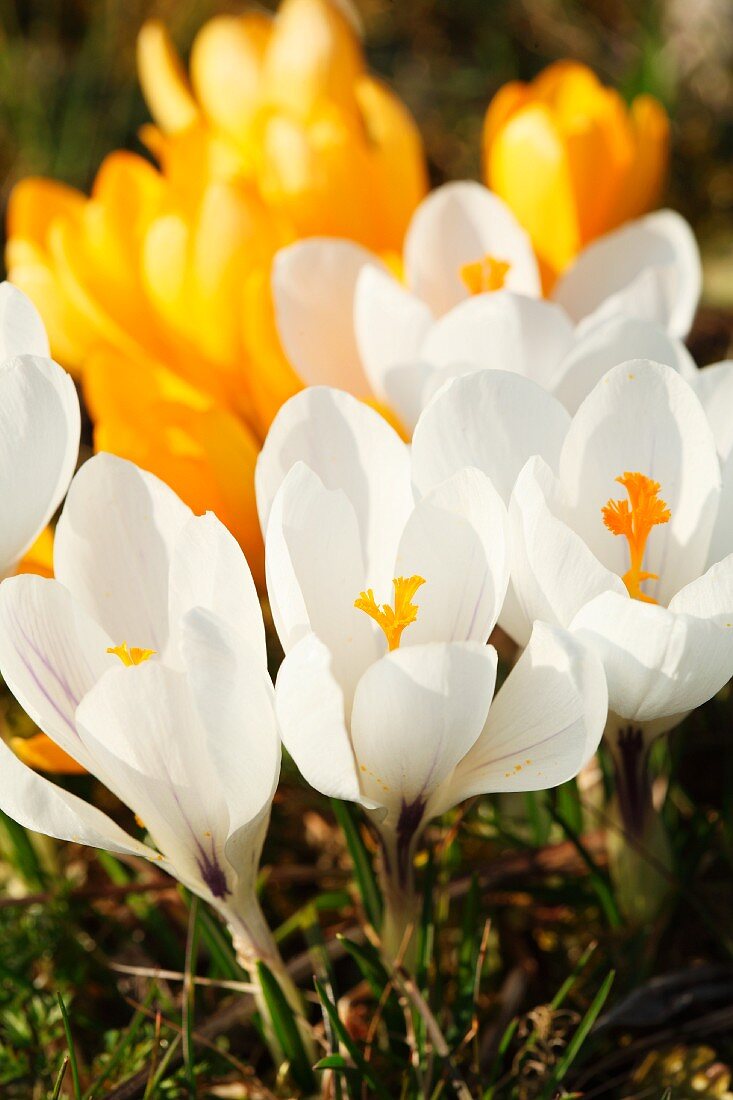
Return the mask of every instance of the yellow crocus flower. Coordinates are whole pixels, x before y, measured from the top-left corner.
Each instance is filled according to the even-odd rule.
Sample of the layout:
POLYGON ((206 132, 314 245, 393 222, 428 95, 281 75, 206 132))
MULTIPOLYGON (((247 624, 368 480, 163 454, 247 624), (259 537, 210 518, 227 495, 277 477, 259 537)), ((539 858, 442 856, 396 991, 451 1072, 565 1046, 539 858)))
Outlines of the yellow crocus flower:
POLYGON ((530 83, 512 82, 499 89, 485 115, 483 138, 484 176, 488 186, 507 202, 531 237, 541 263, 544 285, 548 289, 586 243, 650 209, 658 202, 667 169, 669 150, 669 120, 660 102, 648 95, 639 95, 628 108, 617 92, 602 85, 590 69, 575 61, 561 61, 549 66, 530 83))
POLYGON ((407 109, 366 70, 361 44, 343 0, 284 0, 274 20, 260 13, 215 17, 201 29, 192 47, 189 79, 162 23, 150 22, 141 29, 138 56, 141 84, 155 122, 141 132, 159 167, 130 152, 113 152, 102 164, 89 196, 50 180, 29 178, 17 184, 9 201, 7 263, 11 280, 27 292, 44 316, 54 355, 80 380, 95 425, 95 446, 127 457, 165 479, 196 511, 213 510, 239 539, 259 580, 262 576, 262 549, 254 502, 253 475, 256 452, 276 411, 301 385, 283 353, 276 333, 270 290, 270 267, 277 249, 303 236, 343 234, 384 254, 399 251, 411 213, 426 191, 426 170, 419 132, 407 109))

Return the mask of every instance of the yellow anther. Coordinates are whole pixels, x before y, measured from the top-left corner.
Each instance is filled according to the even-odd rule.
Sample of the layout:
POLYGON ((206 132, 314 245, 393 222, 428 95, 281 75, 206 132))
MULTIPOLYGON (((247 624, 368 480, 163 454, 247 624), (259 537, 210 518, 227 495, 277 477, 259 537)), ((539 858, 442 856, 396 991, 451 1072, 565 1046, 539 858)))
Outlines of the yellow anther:
POLYGON ((644 602, 653 603, 658 602, 643 591, 641 585, 645 580, 658 580, 658 575, 644 571, 642 567, 647 540, 653 527, 668 522, 671 517, 671 511, 659 496, 661 487, 659 483, 638 472, 626 472, 615 480, 627 490, 628 500, 609 500, 602 510, 604 525, 615 535, 622 535, 628 540, 630 556, 630 568, 622 577, 629 593, 632 597, 644 602))
POLYGON ((511 267, 510 263, 498 259, 488 254, 482 258, 462 265, 459 272, 461 279, 469 293, 473 295, 502 289, 505 285, 506 277, 511 267))
POLYGON ((126 667, 136 666, 148 660, 152 656, 156 654, 155 650, 136 647, 128 648, 127 642, 123 642, 115 647, 109 647, 106 653, 113 654, 119 658, 126 667))
POLYGON ((415 622, 419 608, 412 601, 419 587, 425 583, 425 579, 417 575, 409 577, 398 577, 393 580, 394 594, 394 607, 387 604, 377 605, 372 588, 362 592, 353 605, 358 609, 363 611, 378 623, 386 636, 390 652, 399 647, 402 633, 405 628, 415 622))

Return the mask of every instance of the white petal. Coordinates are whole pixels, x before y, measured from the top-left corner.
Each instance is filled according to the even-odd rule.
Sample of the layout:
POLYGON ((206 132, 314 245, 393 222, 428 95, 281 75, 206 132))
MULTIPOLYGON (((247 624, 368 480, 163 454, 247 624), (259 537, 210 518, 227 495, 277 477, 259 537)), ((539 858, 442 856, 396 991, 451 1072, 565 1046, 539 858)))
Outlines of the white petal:
POLYGON ((419 606, 417 620, 403 634, 402 645, 411 645, 428 642, 471 641, 485 643, 495 624, 502 606, 508 582, 509 563, 506 507, 486 476, 473 467, 460 471, 428 493, 418 504, 407 522, 398 551, 395 576, 422 575, 426 583, 418 590, 416 601, 419 606))
POLYGON ((430 399, 448 377, 453 377, 460 373, 452 370, 442 371, 428 363, 419 361, 392 365, 386 369, 382 380, 386 403, 393 410, 408 433, 412 433, 422 411, 430 399))
MULTIPOLYGON (((354 688, 365 667, 382 652, 386 643, 380 629, 353 604, 367 585, 360 536, 354 510, 342 490, 327 490, 309 467, 300 463, 289 472, 276 498, 268 525, 266 543, 266 575, 273 617, 283 648, 287 654, 307 633, 314 631, 334 655, 334 672, 346 695, 349 709, 354 688)), ((381 586, 391 585, 394 557, 389 566, 390 580, 381 586)))
POLYGON ((473 297, 457 305, 430 328, 420 350, 420 358, 437 366, 449 366, 457 363, 480 369, 498 369, 512 372, 531 378, 546 389, 552 389, 559 365, 573 344, 573 327, 564 311, 553 303, 505 291, 499 291, 473 297))
POLYGON ((9 747, 0 738, 0 808, 24 827, 57 839, 84 844, 114 852, 159 861, 156 852, 124 832, 113 820, 91 805, 30 769, 17 758, 9 747))
POLYGON ((421 343, 433 320, 432 313, 427 305, 400 285, 389 273, 373 265, 366 265, 361 268, 356 285, 354 303, 354 319, 356 339, 360 360, 373 392, 381 401, 390 403, 390 393, 385 380, 391 369, 409 363, 417 358, 421 343))
POLYGON ((106 670, 119 664, 118 658, 106 652, 112 641, 59 582, 29 575, 7 579, 0 587, 0 670, 7 685, 34 722, 63 749, 85 767, 92 767, 92 763, 76 731, 75 712, 80 702, 106 670))
POLYGON ((360 397, 369 397, 371 390, 360 360, 354 325, 354 295, 359 274, 366 265, 382 268, 380 262, 372 253, 350 241, 325 238, 310 238, 288 246, 276 254, 272 271, 272 285, 278 331, 285 351, 294 368, 307 385, 332 385, 349 391, 360 397))
POLYGON ((512 574, 516 595, 529 625, 538 619, 567 628, 574 616, 583 605, 601 592, 609 590, 625 594, 626 590, 620 577, 606 569, 593 554, 579 535, 565 522, 560 487, 552 472, 541 459, 535 457, 529 461, 517 480, 511 500, 509 513, 512 539, 512 574))
POLYGON ((556 384, 551 388, 554 394, 573 415, 582 402, 609 369, 623 362, 642 358, 665 364, 675 369, 691 384, 699 372, 688 350, 681 341, 669 335, 664 328, 653 321, 622 315, 592 328, 578 339, 575 346, 561 363, 556 384))
POLYGON ((308 783, 323 794, 352 801, 362 801, 353 751, 345 723, 343 693, 331 670, 332 655, 324 644, 311 634, 303 638, 291 652, 287 654, 279 669, 276 685, 276 711, 284 744, 308 783))
POLYGON ((193 513, 162 480, 111 454, 98 454, 83 465, 72 483, 57 529, 54 550, 54 569, 57 579, 64 584, 118 645, 122 642, 163 653, 168 641, 168 580, 171 556, 182 527, 193 513))
POLYGON ((29 298, 11 283, 5 281, 0 284, 0 361, 17 356, 28 355, 49 358, 50 352, 46 330, 40 315, 29 298))
POLYGON ((628 568, 628 546, 625 538, 613 535, 603 524, 601 510, 609 499, 625 499, 627 493, 614 480, 626 471, 639 472, 661 483, 660 495, 671 511, 670 521, 652 528, 644 559, 644 570, 659 575, 660 580, 646 582, 645 592, 665 605, 674 593, 704 570, 720 492, 720 472, 712 434, 703 411, 691 387, 671 368, 646 361, 631 361, 610 370, 580 407, 564 442, 559 475, 568 509, 568 520, 598 558, 609 570, 623 576, 628 568))
POLYGON ((730 412, 733 407, 733 359, 698 370, 693 386, 707 416, 715 441, 721 465, 722 488, 716 523, 711 542, 708 558, 709 564, 718 561, 733 550, 733 417, 730 412))
POLYGON ((672 336, 684 338, 691 327, 701 292, 701 262, 695 238, 687 222, 672 210, 662 210, 629 223, 590 244, 556 286, 553 296, 577 322, 600 308, 608 298, 618 295, 618 312, 630 308, 633 315, 661 321, 672 336), (655 314, 659 308, 659 302, 649 298, 646 292, 653 288, 649 281, 638 283, 633 295, 623 294, 629 286, 651 269, 655 277, 654 287, 661 300, 661 317, 647 314, 651 302, 655 314))
POLYGON ((0 576, 7 573, 34 541, 60 504, 72 476, 78 453, 80 426, 79 402, 71 378, 51 360, 22 355, 0 362, 0 576))
POLYGON ((104 775, 114 778, 110 786, 143 821, 161 852, 168 858, 176 875, 205 893, 207 886, 214 897, 222 897, 229 888, 222 854, 228 831, 228 814, 221 786, 207 751, 206 738, 185 675, 153 660, 132 668, 121 667, 108 671, 82 701, 76 713, 78 731, 89 752, 101 763, 104 775))
POLYGON ((182 628, 184 615, 193 607, 206 608, 236 628, 264 668, 267 662, 265 632, 260 603, 247 561, 238 543, 216 516, 209 512, 202 516, 191 516, 183 526, 173 549, 169 581, 169 604, 171 628, 174 632, 182 628))
POLYGON ((494 700, 484 729, 472 749, 458 766, 452 785, 453 802, 481 793, 541 790, 556 786, 575 776, 594 753, 601 739, 606 719, 608 699, 603 668, 599 660, 567 631, 537 622, 527 647, 494 700))
POLYGON ((317 474, 327 489, 342 489, 356 512, 364 552, 366 569, 376 586, 384 573, 391 570, 398 540, 413 504, 410 476, 409 450, 396 433, 377 412, 345 393, 324 387, 315 387, 297 394, 282 407, 273 422, 258 460, 255 480, 260 521, 265 532, 272 501, 284 477, 296 462, 302 461, 317 474))
MULTIPOLYGON (((572 625, 572 631, 593 648, 603 662, 608 682, 610 710, 630 721, 646 722, 669 715, 676 715, 701 705, 723 686, 733 672, 733 628, 713 620, 674 612, 666 608, 623 597, 613 593, 606 593, 587 604, 576 617, 572 625)), ((733 623, 733 613, 728 621, 733 623)))
POLYGON ((387 806, 395 826, 403 812, 417 817, 473 744, 484 725, 493 694, 497 660, 494 648, 467 642, 406 647, 395 650, 369 668, 357 687, 352 718, 352 744, 366 794, 387 806))
POLYGON ((404 251, 407 284, 414 293, 427 302, 436 315, 444 313, 466 297, 468 292, 460 277, 461 268, 466 264, 483 259, 487 255, 511 265, 506 280, 507 289, 538 298, 541 292, 538 268, 530 240, 507 205, 498 197, 477 183, 464 181, 446 184, 433 191, 417 208, 407 232, 404 251))
POLYGON ((260 654, 252 649, 248 635, 237 631, 233 624, 208 609, 194 608, 185 617, 182 646, 189 681, 200 719, 205 731, 207 749, 229 810, 229 835, 253 821, 272 801, 280 770, 280 736, 275 717, 273 687, 260 654))
POLYGON ((706 619, 712 619, 722 626, 728 627, 728 622, 733 614, 733 552, 714 564, 700 577, 694 580, 675 594, 669 605, 670 611, 706 619))
POLYGON ((454 380, 438 393, 422 414, 414 433, 412 455, 413 481, 418 491, 423 494, 465 466, 474 466, 485 473, 504 500, 508 501, 517 476, 529 457, 538 453, 552 468, 556 468, 564 436, 570 422, 568 414, 556 399, 532 381, 504 371, 481 371, 454 380))

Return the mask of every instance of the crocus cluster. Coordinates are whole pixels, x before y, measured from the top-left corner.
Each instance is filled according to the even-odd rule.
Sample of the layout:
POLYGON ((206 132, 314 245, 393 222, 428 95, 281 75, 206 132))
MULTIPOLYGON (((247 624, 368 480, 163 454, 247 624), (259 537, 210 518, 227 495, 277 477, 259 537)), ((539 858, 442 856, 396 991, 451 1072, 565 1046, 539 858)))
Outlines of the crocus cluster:
MULTIPOLYGON (((422 157, 411 119, 367 72, 346 8, 323 0, 285 0, 274 24, 261 15, 213 20, 198 36, 187 81, 161 26, 146 26, 139 42, 143 85, 158 126, 147 135, 161 168, 125 153, 106 162, 90 199, 38 180, 20 186, 11 206, 10 266, 48 317, 56 352, 82 375, 101 450, 72 477, 79 443, 79 405, 71 378, 50 359, 43 322, 25 295, 6 284, 0 289, 0 475, 4 486, 0 566, 0 668, 6 684, 41 731, 15 750, 0 740, 0 808, 31 829, 157 863, 220 913, 244 965, 266 961, 297 1010, 301 1005, 259 906, 256 877, 285 745, 306 781, 324 795, 359 804, 378 842, 385 911, 381 945, 388 960, 404 956, 416 915, 415 856, 430 822, 471 797, 550 789, 577 776, 605 740, 615 773, 615 811, 627 836, 643 844, 654 824, 647 770, 649 745, 722 688, 733 670, 733 362, 698 369, 684 343, 701 296, 701 263, 692 230, 673 211, 645 212, 659 189, 666 148, 666 119, 645 97, 626 109, 578 65, 556 66, 532 85, 506 88, 486 116, 487 186, 453 181, 424 197, 422 157), (122 804, 115 820, 27 765, 91 772, 122 804), (52 578, 11 574, 66 495, 55 536, 52 578), (571 101, 579 93, 590 106, 584 132, 593 150, 615 133, 616 159, 605 169, 580 156, 571 101), (556 181, 540 160, 515 195, 516 157, 552 139, 563 169, 556 181), (258 585, 265 588, 284 659, 271 678, 258 585), (514 658, 499 678, 498 632, 514 642, 514 658)), ((643 875, 628 893, 629 911, 640 912, 643 875)))

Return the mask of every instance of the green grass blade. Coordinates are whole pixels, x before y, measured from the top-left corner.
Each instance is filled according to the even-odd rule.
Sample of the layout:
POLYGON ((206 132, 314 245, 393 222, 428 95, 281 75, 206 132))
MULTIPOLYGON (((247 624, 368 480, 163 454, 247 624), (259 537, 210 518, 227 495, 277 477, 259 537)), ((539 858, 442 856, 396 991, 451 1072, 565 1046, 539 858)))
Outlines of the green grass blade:
POLYGON ((69 1054, 69 1062, 71 1067, 72 1077, 72 1084, 75 1100, 82 1100, 82 1094, 78 1067, 70 1023, 66 1007, 62 995, 57 993, 58 1002, 62 1017, 63 1023, 69 1054))
POLYGON ((309 1094, 315 1090, 316 1082, 310 1062, 307 1056, 295 1014, 288 1002, 273 974, 261 960, 257 965, 258 977, 275 1037, 289 1066, 290 1075, 295 1084, 309 1094))
POLYGON ((331 799, 331 804, 334 815, 343 832, 353 864, 355 878, 366 916, 373 927, 377 930, 381 925, 383 904, 371 860, 361 837, 353 808, 348 804, 336 799, 331 799))
POLYGON ((610 879, 599 867, 573 827, 556 809, 550 807, 550 813, 553 819, 563 830, 588 868, 590 880, 607 921, 611 928, 618 928, 622 926, 623 920, 615 898, 610 879))
POLYGON ((68 1056, 64 1056, 56 1079, 53 1091, 51 1095, 51 1100, 58 1100, 65 1076, 69 1064, 69 1060, 68 1056))
POLYGON ((26 829, 0 810, 0 825, 5 835, 9 850, 8 855, 15 868, 29 887, 34 890, 41 890, 45 888, 47 878, 35 849, 26 829))
POLYGON ((603 1007, 610 991, 615 975, 615 971, 610 971, 604 981, 568 1045, 563 1056, 558 1063, 552 1076, 543 1094, 544 1098, 555 1095, 555 1090, 567 1073, 581 1049, 588 1035, 603 1007))

